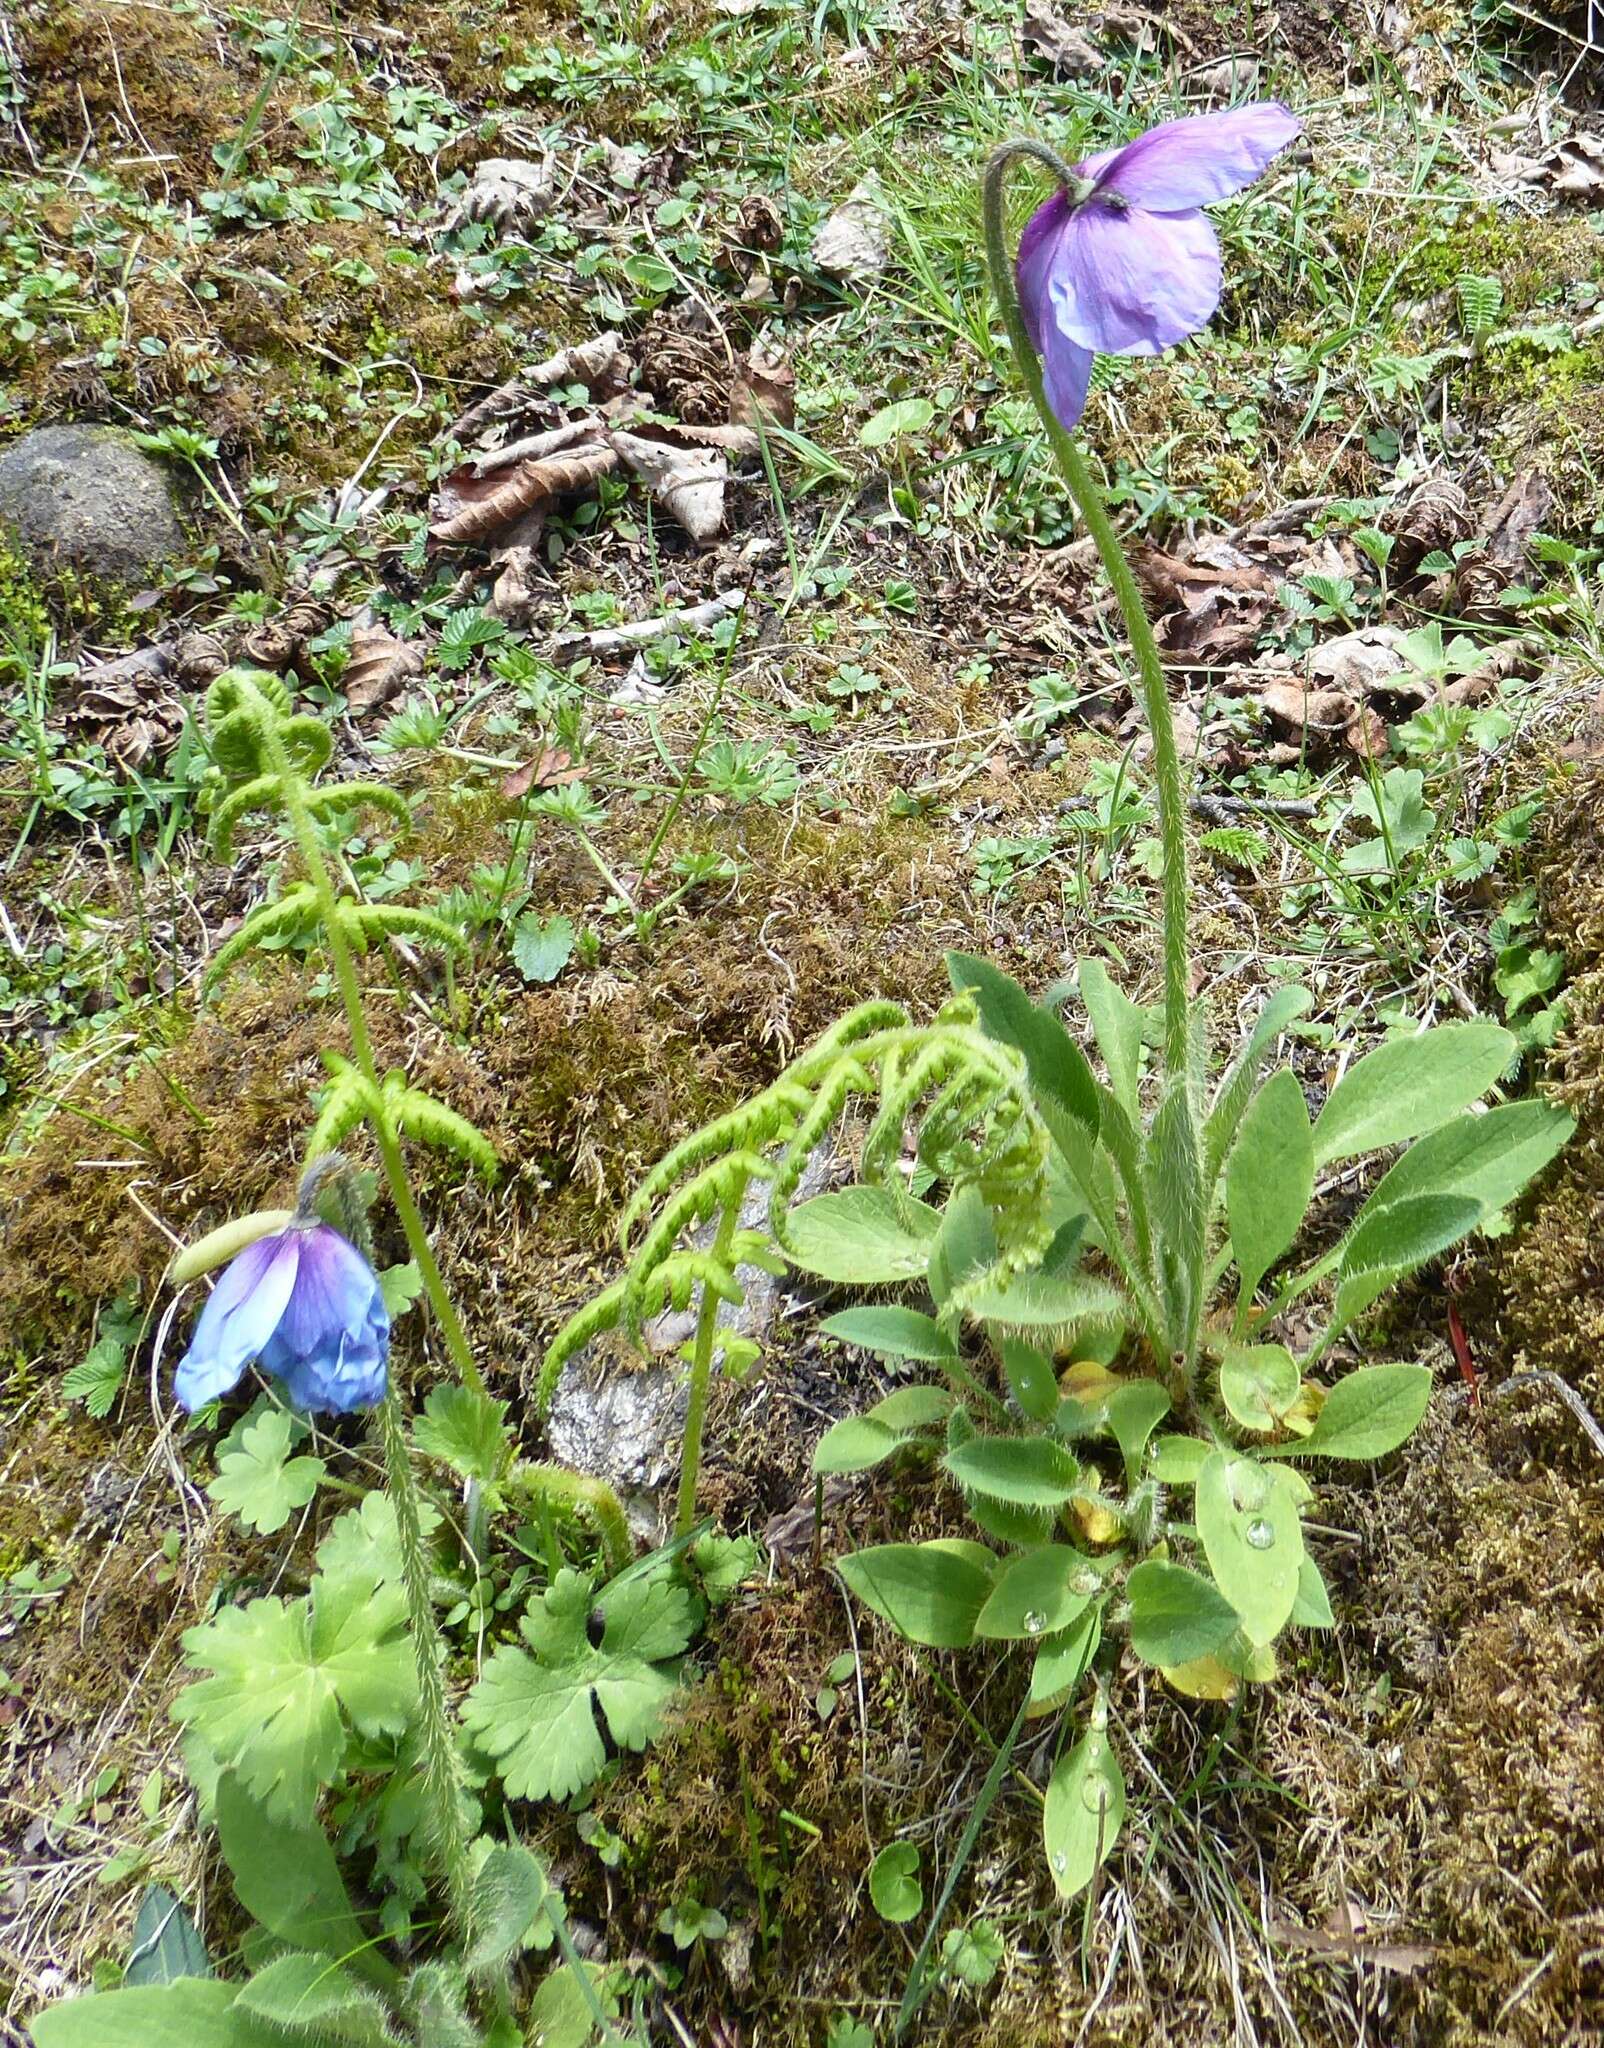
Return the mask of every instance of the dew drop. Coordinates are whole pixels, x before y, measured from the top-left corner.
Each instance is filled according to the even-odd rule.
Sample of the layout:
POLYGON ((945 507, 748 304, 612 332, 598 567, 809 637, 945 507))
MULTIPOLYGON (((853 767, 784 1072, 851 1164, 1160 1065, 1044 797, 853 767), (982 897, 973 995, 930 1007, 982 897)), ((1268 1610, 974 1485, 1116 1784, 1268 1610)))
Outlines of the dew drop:
POLYGON ((1046 1616, 1039 1611, 1031 1610, 1023 1616, 1023 1629, 1028 1636, 1036 1636, 1042 1634, 1046 1627, 1046 1616))
POLYGON ((1073 1574, 1069 1581, 1070 1590, 1077 1595, 1090 1596, 1100 1591, 1103 1583, 1101 1575, 1091 1569, 1086 1569, 1073 1574))
POLYGON ((1087 1779, 1080 1790, 1082 1803, 1088 1812, 1095 1815, 1100 1815, 1105 1812, 1110 1802, 1108 1786, 1101 1777, 1087 1779))
POLYGON ((1274 1546, 1275 1533, 1269 1522, 1261 1518, 1250 1522, 1245 1531, 1245 1539, 1249 1546, 1263 1552, 1274 1546))
POLYGON ((1067 1852, 1061 1850, 1055 1853, 1052 1858, 1053 1868, 1061 1874, 1068 1870, 1068 1857, 1067 1852))

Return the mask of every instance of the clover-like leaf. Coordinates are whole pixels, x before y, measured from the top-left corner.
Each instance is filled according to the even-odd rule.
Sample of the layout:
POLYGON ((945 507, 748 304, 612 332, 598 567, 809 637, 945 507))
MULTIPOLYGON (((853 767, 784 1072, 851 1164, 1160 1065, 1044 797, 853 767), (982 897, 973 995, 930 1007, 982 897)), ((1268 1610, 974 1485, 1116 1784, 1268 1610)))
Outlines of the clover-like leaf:
POLYGON ((416 1673, 405 1632, 405 1598, 399 1586, 378 1584, 370 1574, 354 1573, 314 1577, 309 1595, 291 1603, 272 1596, 222 1610, 212 1621, 186 1631, 182 1641, 192 1666, 213 1674, 185 1688, 173 1705, 174 1717, 194 1730, 270 1813, 289 1819, 308 1818, 319 1788, 334 1777, 343 1762, 352 1728, 372 1738, 402 1734, 415 1702, 416 1673))
POLYGON ((237 1447, 225 1449, 219 1456, 217 1473, 206 1489, 210 1498, 249 1528, 266 1535, 275 1532, 312 1499, 327 1469, 322 1458, 290 1455, 295 1434, 293 1418, 283 1409, 269 1408, 239 1432, 237 1447))
POLYGON ((671 1663, 688 1645, 696 1626, 696 1608, 688 1592, 659 1578, 635 1578, 603 1590, 596 1602, 603 1615, 602 1640, 592 1647, 587 1628, 592 1602, 592 1580, 566 1568, 530 1607, 520 1625, 528 1650, 509 1644, 496 1651, 464 1704, 463 1716, 481 1751, 494 1760, 509 1797, 534 1799, 571 1797, 598 1776, 606 1756, 596 1709, 600 1709, 613 1740, 622 1748, 643 1749, 653 1736, 678 1677, 671 1663))

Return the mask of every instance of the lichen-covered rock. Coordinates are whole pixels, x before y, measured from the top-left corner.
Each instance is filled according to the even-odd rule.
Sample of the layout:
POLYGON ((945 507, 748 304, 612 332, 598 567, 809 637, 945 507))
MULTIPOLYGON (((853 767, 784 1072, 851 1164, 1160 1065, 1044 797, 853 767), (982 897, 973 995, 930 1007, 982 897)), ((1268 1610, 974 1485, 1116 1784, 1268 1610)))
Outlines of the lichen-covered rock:
POLYGON ((142 575, 183 550, 185 541, 169 472, 112 427, 67 425, 40 428, 26 433, 0 452, 0 521, 12 527, 29 554, 43 569, 65 564, 108 581, 126 581, 142 575))

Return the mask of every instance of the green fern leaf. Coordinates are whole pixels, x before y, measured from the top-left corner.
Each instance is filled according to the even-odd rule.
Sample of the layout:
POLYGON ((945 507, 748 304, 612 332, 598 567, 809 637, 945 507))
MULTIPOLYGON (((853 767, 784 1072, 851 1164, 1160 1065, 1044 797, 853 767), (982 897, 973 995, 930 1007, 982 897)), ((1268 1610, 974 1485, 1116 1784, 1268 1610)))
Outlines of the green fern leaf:
POLYGON ((238 930, 216 951, 206 970, 206 980, 211 983, 248 950, 263 945, 284 945, 312 935, 318 925, 317 889, 309 882, 294 885, 275 901, 261 905, 248 915, 238 930))
POLYGON ((405 796, 382 783, 367 781, 346 781, 324 786, 310 793, 307 799, 307 808, 315 818, 326 820, 345 812, 364 808, 382 812, 392 817, 403 827, 409 827, 412 821, 411 807, 405 796))
POLYGON ((456 1154, 488 1181, 494 1181, 500 1169, 494 1148, 471 1122, 421 1090, 404 1087, 398 1090, 386 1089, 386 1101, 398 1128, 405 1134, 435 1148, 456 1154))
POLYGON ((363 1122, 380 1114, 380 1104, 360 1071, 343 1062, 341 1067, 321 1097, 317 1119, 307 1141, 306 1156, 310 1161, 337 1149, 343 1140, 363 1122))
POLYGON ((210 833, 213 849, 220 860, 227 861, 232 857, 233 830, 239 819, 250 811, 275 807, 282 804, 282 777, 270 773, 251 778, 223 798, 212 815, 210 833))

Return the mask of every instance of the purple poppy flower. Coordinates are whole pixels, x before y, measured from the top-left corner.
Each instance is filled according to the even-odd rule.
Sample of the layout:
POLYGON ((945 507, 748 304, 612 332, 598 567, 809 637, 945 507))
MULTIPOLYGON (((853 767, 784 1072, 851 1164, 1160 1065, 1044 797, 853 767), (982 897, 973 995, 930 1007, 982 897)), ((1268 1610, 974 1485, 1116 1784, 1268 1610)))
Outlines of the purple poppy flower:
POLYGON ((1283 104, 1269 102, 1160 124, 1119 149, 1096 154, 1075 167, 1078 189, 1059 191, 1033 214, 1021 238, 1016 267, 1021 311, 1042 364, 1048 400, 1061 424, 1071 429, 1082 415, 1095 353, 1152 355, 1202 328, 1219 304, 1222 262, 1214 229, 1200 209, 1250 184, 1300 132, 1300 123, 1283 104))
POLYGON ((230 1391, 253 1358, 282 1382, 291 1404, 307 1411, 345 1413, 375 1405, 385 1394, 390 1322, 376 1273, 348 1239, 326 1223, 299 1219, 287 1228, 257 1239, 229 1264, 211 1293, 175 1375, 175 1396, 188 1412, 230 1391))

